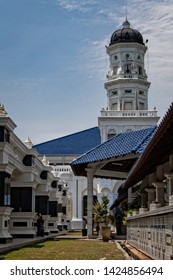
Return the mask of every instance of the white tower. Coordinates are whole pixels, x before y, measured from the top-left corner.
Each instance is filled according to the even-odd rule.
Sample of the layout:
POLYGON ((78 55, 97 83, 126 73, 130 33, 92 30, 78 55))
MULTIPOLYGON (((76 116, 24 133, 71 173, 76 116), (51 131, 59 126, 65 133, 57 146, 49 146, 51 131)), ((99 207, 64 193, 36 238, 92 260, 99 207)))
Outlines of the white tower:
POLYGON ((101 134, 101 141, 104 142, 117 133, 146 128, 154 125, 158 122, 159 118, 156 110, 150 111, 148 109, 148 90, 150 86, 150 81, 148 83, 144 60, 147 48, 143 41, 143 38, 140 32, 130 27, 130 23, 126 19, 122 28, 117 30, 112 34, 109 46, 106 48, 110 61, 110 67, 107 76, 107 80, 104 85, 107 92, 107 108, 101 110, 101 115, 98 119, 98 124, 101 134))

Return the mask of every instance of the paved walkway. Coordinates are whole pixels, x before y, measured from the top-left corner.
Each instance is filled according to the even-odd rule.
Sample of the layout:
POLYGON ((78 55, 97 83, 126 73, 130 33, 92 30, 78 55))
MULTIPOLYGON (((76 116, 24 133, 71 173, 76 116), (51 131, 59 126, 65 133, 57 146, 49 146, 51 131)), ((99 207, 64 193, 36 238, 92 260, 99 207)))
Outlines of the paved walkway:
MULTIPOLYGON (((57 232, 56 234, 50 234, 46 236, 42 237, 37 237, 37 236, 33 238, 14 238, 12 242, 4 244, 0 244, 0 252, 3 252, 19 248, 26 246, 43 241, 50 240, 58 236, 57 232)), ((61 233, 62 235, 62 232, 61 233)))

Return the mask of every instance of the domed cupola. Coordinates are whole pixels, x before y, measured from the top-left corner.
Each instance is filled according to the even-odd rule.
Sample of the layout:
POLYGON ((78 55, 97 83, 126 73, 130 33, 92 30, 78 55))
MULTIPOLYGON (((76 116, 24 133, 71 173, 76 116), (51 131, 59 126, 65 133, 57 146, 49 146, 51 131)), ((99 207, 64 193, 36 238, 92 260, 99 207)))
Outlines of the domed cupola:
POLYGON ((107 80, 104 84, 107 96, 107 106, 101 110, 101 115, 98 119, 99 128, 101 132, 101 141, 104 142, 114 135, 123 132, 125 132, 155 125, 159 119, 156 111, 148 111, 148 91, 150 86, 145 67, 145 56, 147 49, 147 45, 143 42, 143 38, 140 32, 130 27, 130 24, 126 17, 121 29, 117 29, 111 36, 110 44, 106 47, 106 51, 109 57, 109 68, 106 76, 107 80))
POLYGON ((143 38, 140 32, 130 27, 130 23, 126 19, 124 23, 123 24, 123 28, 121 29, 116 30, 112 35, 111 37, 110 44, 108 45, 113 45, 119 43, 127 43, 131 42, 136 43, 134 42, 144 45, 143 40, 143 38))

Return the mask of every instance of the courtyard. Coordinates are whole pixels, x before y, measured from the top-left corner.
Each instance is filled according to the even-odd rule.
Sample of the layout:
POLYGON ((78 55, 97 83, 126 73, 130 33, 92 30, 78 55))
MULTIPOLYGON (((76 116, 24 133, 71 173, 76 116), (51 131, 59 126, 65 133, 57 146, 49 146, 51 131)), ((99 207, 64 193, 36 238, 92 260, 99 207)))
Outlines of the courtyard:
POLYGON ((8 260, 124 260, 128 258, 127 254, 121 250, 120 246, 115 240, 111 240, 108 242, 104 242, 99 239, 92 239, 83 238, 80 233, 76 234, 69 234, 55 237, 49 240, 41 240, 37 242, 28 244, 28 246, 26 242, 26 246, 18 248, 16 244, 16 248, 8 250, 8 245, 5 250, 6 251, 1 250, 1 259, 8 260))

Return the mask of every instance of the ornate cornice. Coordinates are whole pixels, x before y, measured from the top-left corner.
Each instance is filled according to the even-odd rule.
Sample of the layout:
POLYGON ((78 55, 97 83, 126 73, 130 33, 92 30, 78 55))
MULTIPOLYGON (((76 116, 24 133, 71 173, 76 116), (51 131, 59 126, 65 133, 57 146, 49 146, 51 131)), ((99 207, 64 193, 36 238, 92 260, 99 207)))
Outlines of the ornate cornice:
POLYGON ((106 90, 108 86, 120 85, 127 84, 138 84, 147 86, 149 89, 149 87, 151 83, 147 81, 139 79, 134 79, 126 78, 128 79, 123 79, 119 78, 121 79, 109 80, 111 81, 106 81, 104 85, 104 86, 106 90))
POLYGON ((109 55, 110 53, 110 52, 115 50, 117 49, 130 48, 134 48, 139 49, 145 52, 146 52, 147 48, 147 46, 136 43, 131 43, 127 42, 129 43, 119 43, 108 46, 106 46, 106 51, 109 55))

